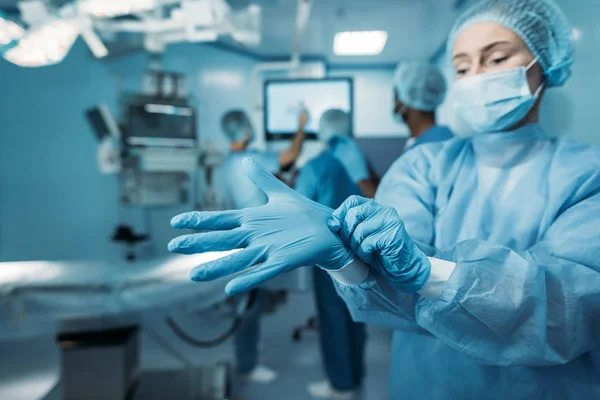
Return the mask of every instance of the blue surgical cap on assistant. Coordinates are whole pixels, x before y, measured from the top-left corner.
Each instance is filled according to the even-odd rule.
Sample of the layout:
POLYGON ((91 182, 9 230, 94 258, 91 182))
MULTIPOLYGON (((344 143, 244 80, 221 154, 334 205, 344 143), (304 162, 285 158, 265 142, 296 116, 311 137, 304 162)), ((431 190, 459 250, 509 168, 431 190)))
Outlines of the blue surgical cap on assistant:
POLYGON ((572 41, 572 29, 565 15, 552 0, 483 0, 473 6, 460 16, 451 32, 448 41, 448 53, 451 59, 455 42, 460 33, 472 25, 483 22, 495 22, 509 29, 518 35, 525 43, 531 52, 538 60, 544 72, 547 87, 561 87, 571 74, 571 66, 574 60, 574 51, 572 41))
POLYGON ((327 141, 332 137, 336 135, 343 136, 350 136, 351 130, 350 118, 349 114, 339 109, 330 109, 323 113, 319 122, 319 138, 322 140, 327 141))
POLYGON ((444 100, 447 87, 445 79, 439 69, 428 63, 412 61, 414 62, 401 62, 397 67, 394 76, 394 87, 400 101, 411 108, 423 111, 434 111, 444 100))
POLYGON ((232 142, 248 139, 249 142, 253 137, 253 130, 249 119, 246 113, 240 110, 233 110, 228 112, 222 117, 221 126, 224 133, 228 138, 232 142), (251 136, 248 138, 248 133, 251 136))

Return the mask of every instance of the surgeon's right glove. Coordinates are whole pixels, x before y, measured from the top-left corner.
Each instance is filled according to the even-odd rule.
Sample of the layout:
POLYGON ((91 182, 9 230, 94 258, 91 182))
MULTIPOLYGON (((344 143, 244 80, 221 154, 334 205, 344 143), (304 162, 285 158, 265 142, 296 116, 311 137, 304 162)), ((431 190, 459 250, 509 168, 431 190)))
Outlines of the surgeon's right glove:
POLYGON ((358 196, 351 196, 333 213, 328 225, 332 231, 338 233, 344 243, 349 246, 362 261, 374 268, 384 276, 386 280, 400 290, 406 293, 413 293, 421 290, 429 278, 431 269, 431 263, 424 253, 416 246, 404 228, 404 224, 394 208, 383 206, 371 200, 358 196))
POLYGON ((177 253, 190 254, 238 249, 243 250, 196 267, 191 274, 192 281, 208 281, 244 272, 231 280, 225 288, 228 293, 242 292, 254 287, 280 274, 300 267, 317 265, 326 270, 338 270, 355 260, 354 256, 348 247, 344 245, 338 235, 328 229, 327 222, 333 210, 308 199, 281 182, 249 158, 245 158, 242 163, 242 167, 249 178, 264 191, 269 199, 267 205, 239 210, 216 212, 192 212, 179 215, 173 218, 171 224, 176 229, 191 229, 205 232, 182 236, 172 240, 169 244, 169 250, 177 253))

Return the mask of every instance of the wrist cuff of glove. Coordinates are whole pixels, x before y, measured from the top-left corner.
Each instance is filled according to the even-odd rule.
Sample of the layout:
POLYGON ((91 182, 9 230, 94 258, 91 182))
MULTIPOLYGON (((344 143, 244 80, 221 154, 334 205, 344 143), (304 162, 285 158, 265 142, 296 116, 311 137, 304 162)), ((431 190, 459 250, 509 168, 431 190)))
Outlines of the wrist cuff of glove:
POLYGON ((414 254, 412 255, 412 259, 404 269, 404 271, 392 271, 384 269, 382 273, 388 281, 401 291, 408 294, 416 293, 424 287, 429 278, 431 271, 431 264, 429 259, 413 244, 414 248, 414 254))
POLYGON ((341 268, 337 270, 326 270, 330 275, 334 279, 341 284, 348 286, 356 285, 362 283, 367 277, 369 273, 369 266, 358 259, 354 259, 346 264, 341 268))
POLYGON ((429 257, 431 268, 430 274, 428 279, 423 286, 418 292, 420 295, 432 301, 439 300, 446 283, 450 278, 453 272, 456 267, 456 263, 435 258, 429 257))

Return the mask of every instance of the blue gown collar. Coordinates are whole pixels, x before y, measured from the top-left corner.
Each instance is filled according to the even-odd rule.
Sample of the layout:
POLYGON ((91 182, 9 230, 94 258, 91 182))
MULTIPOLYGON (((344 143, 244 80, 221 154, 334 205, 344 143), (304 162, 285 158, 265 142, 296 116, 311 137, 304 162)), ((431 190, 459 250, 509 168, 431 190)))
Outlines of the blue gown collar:
POLYGON ((472 137, 472 147, 477 159, 477 163, 497 168, 510 168, 523 163, 527 162, 534 157, 543 149, 545 141, 542 140, 545 136, 541 127, 537 124, 530 124, 512 131, 493 133, 477 134, 472 137))

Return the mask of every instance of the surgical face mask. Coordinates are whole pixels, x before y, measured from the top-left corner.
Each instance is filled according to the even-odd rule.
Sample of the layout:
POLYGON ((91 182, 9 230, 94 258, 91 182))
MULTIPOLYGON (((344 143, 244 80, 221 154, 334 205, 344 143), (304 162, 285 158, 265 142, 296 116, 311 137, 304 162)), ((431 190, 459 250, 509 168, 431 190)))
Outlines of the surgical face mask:
POLYGON ((453 91, 453 97, 454 107, 471 127, 479 132, 495 132, 505 130, 520 122, 529 112, 535 103, 543 87, 543 83, 532 95, 526 73, 538 60, 534 59, 527 67, 520 67, 496 72, 481 74, 462 79, 454 84, 453 91))
POLYGON ((393 117, 395 122, 400 125, 405 125, 405 121, 404 116, 408 110, 408 106, 402 105, 398 110, 395 106, 393 112, 393 117))

